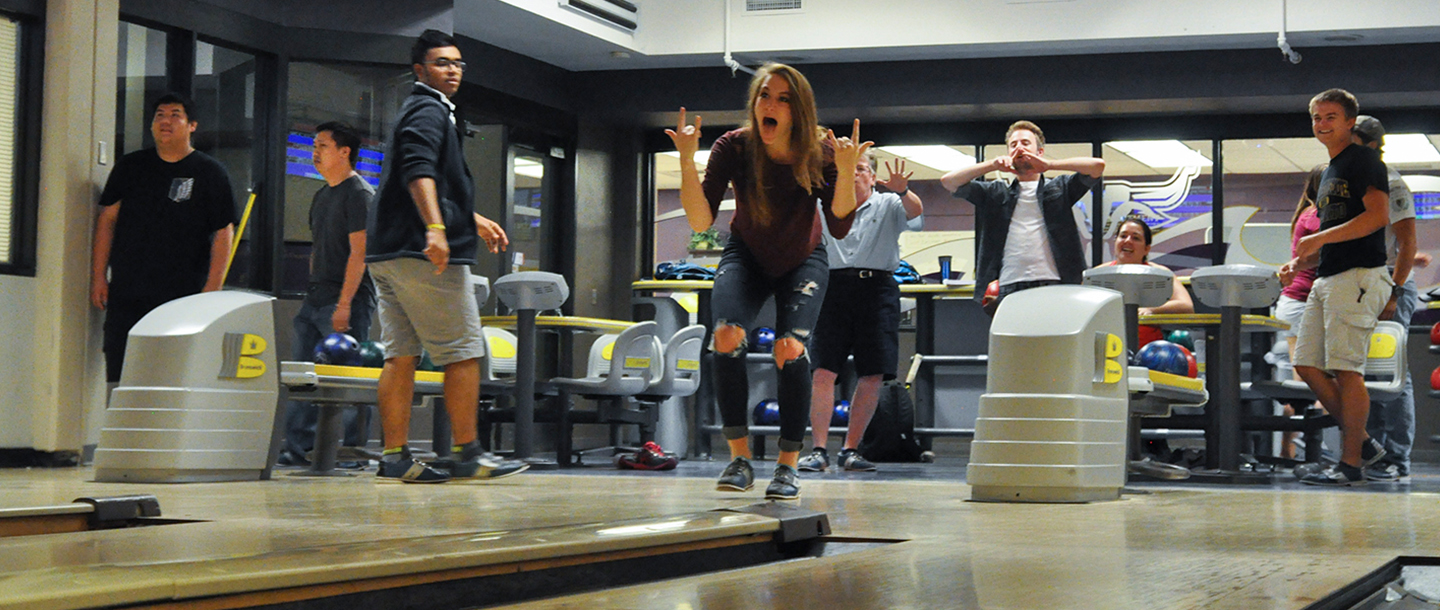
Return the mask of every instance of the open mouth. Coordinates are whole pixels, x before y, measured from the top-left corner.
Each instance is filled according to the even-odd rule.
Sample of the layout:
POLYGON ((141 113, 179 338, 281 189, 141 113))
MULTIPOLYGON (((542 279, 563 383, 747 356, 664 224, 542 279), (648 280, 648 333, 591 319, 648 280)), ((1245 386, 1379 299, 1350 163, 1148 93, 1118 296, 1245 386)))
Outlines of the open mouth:
POLYGON ((768 127, 773 128, 778 126, 778 121, 771 117, 764 117, 761 122, 763 127, 768 127))

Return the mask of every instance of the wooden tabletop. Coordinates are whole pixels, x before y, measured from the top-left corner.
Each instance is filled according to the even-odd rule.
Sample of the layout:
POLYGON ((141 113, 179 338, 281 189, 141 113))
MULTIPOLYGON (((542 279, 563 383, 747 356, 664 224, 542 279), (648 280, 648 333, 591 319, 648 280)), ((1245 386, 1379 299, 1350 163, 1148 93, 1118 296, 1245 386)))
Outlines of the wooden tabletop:
MULTIPOLYGON (((1211 314, 1158 314, 1139 317, 1139 323, 1154 326, 1178 328, 1219 325, 1221 321, 1221 313, 1211 314)), ((1290 329, 1289 324, 1273 317, 1248 314, 1241 316, 1242 332, 1271 332, 1290 329)))
MULTIPOLYGON (((636 323, 629 321, 582 317, 566 316, 553 316, 539 315, 536 319, 536 326, 542 328, 559 328, 588 331, 609 332, 617 332, 622 331, 636 323)), ((485 316, 481 317, 482 325, 500 328, 515 328, 517 324, 517 316, 485 316)))

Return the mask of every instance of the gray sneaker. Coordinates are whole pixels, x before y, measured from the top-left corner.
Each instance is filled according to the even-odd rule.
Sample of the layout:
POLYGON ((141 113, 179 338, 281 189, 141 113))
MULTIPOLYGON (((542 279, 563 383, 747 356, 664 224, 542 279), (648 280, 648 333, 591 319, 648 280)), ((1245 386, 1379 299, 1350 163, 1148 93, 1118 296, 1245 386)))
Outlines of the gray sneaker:
POLYGON ((850 471, 876 471, 877 467, 860 455, 856 449, 842 449, 837 458, 837 463, 843 470, 850 471))
POLYGON ((736 457, 724 470, 717 482, 716 489, 720 491, 731 491, 740 492, 749 491, 753 486, 754 477, 753 468, 748 460, 742 457, 736 457))
POLYGON ((1340 463, 1321 472, 1312 473, 1300 479, 1301 483, 1311 485, 1337 487, 1359 486, 1366 484, 1366 479, 1361 469, 1346 464, 1340 463))
POLYGON ((1319 461, 1317 462, 1308 462, 1295 466, 1292 471, 1294 475, 1297 479, 1302 479, 1311 474, 1322 472, 1327 469, 1333 467, 1336 463, 1325 461, 1319 461))
POLYGON ((454 481, 475 481, 499 479, 521 473, 529 468, 529 464, 519 460, 505 460, 488 452, 463 461, 455 460, 437 460, 433 465, 437 468, 448 472, 454 481))
POLYGON ((808 472, 823 472, 829 468, 828 451, 822 447, 815 447, 810 454, 802 458, 798 462, 798 470, 808 472))
POLYGON ((773 479, 766 491, 766 498, 773 500, 798 500, 799 496, 798 475, 794 469, 786 465, 781 464, 776 466, 773 479))
POLYGON ((1386 482, 1395 482, 1401 480, 1402 477, 1397 466, 1393 464, 1389 464, 1381 462, 1364 469, 1364 474, 1366 479, 1371 481, 1386 482))

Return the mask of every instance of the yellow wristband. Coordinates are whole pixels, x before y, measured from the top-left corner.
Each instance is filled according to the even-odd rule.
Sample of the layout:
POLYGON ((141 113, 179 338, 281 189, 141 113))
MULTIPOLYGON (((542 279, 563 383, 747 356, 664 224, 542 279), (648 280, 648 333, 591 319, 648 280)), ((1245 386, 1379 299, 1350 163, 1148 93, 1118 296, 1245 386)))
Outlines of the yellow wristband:
POLYGON ((438 223, 427 224, 427 230, 433 229, 442 231, 442 232, 446 230, 446 225, 438 223))

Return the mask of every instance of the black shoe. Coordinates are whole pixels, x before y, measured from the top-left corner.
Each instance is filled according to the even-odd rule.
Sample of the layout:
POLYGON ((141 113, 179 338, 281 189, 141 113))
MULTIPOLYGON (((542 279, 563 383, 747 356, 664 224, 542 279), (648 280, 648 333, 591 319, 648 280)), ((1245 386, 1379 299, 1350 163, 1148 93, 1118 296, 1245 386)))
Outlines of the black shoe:
POLYGON ((822 472, 828 469, 829 465, 828 454, 827 450, 823 447, 814 447, 811 454, 801 458, 798 462, 798 470, 809 472, 822 472))
POLYGON ((766 491, 766 498, 774 500, 798 500, 799 496, 798 476, 795 470, 789 466, 782 464, 775 467, 773 479, 766 491))
POLYGON ((410 458, 403 458, 397 461, 381 461, 376 476, 376 482, 431 483, 443 483, 451 479, 450 474, 410 458))
POLYGON ((876 471, 877 467, 860 455, 856 449, 842 449, 837 458, 837 463, 840 468, 847 471, 876 471))
POLYGON ((748 460, 742 457, 736 457, 724 470, 717 482, 716 489, 720 491, 733 491, 740 492, 749 491, 753 486, 754 475, 753 468, 748 460))
POLYGON ((1379 442, 1372 438, 1367 438, 1362 445, 1362 450, 1361 454, 1362 460, 1359 468, 1363 469, 1367 468, 1383 459, 1387 454, 1386 450, 1379 442))

